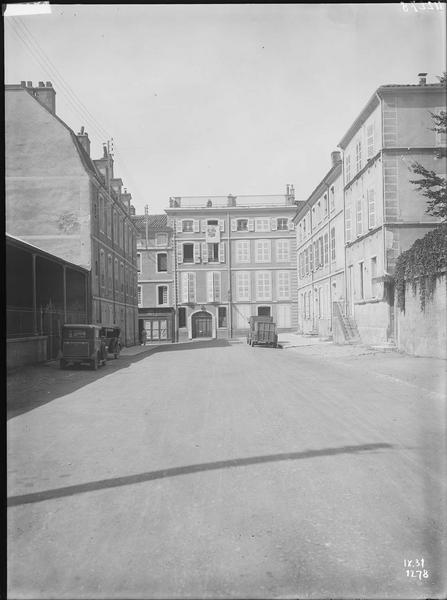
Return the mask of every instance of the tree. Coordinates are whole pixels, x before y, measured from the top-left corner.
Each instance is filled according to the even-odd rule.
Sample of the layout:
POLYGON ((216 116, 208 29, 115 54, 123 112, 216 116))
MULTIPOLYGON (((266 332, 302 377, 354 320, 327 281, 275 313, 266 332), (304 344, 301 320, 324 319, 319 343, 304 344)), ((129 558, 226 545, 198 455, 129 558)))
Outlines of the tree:
MULTIPOLYGON (((413 180, 409 181, 418 186, 418 191, 428 199, 426 212, 435 217, 441 217, 443 221, 447 221, 447 182, 446 178, 435 172, 426 168, 417 161, 411 165, 413 172, 421 177, 421 179, 413 180)), ((440 134, 447 134, 447 111, 441 110, 439 114, 431 113, 434 126, 430 129, 440 134)), ((447 73, 445 72, 439 79, 441 84, 446 85, 447 77, 447 73)), ((440 149, 439 158, 445 158, 445 147, 440 149)))

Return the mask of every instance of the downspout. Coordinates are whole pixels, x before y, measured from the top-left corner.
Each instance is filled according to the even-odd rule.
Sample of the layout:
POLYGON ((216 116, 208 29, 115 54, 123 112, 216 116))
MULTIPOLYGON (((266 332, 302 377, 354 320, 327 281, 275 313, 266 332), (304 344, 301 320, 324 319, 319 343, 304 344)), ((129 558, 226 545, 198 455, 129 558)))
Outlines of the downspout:
POLYGON ((176 227, 176 223, 174 218, 172 243, 173 253, 173 268, 174 282, 173 280, 174 292, 173 296, 174 302, 174 329, 173 342, 179 342, 179 331, 178 304, 178 294, 177 271, 177 248, 176 227))
POLYGON ((231 230, 230 213, 231 212, 227 211, 227 217, 228 239, 228 304, 229 308, 228 313, 228 330, 229 338, 231 339, 233 335, 232 316, 232 288, 231 265, 231 230))

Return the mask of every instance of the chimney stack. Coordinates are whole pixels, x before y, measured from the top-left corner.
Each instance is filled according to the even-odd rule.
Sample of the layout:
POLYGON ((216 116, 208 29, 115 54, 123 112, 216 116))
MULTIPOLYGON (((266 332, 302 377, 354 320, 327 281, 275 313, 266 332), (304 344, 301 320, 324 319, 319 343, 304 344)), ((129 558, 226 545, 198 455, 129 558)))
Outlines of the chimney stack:
POLYGON ((426 79, 427 73, 420 73, 418 74, 419 80, 419 85, 426 85, 426 79))
POLYGON ((89 157, 90 157, 90 141, 87 132, 85 132, 85 130, 84 126, 82 126, 80 131, 77 135, 77 138, 80 143, 89 157))
POLYGON ((51 82, 46 82, 46 86, 43 81, 39 81, 37 87, 33 87, 32 81, 21 81, 21 87, 24 87, 32 93, 33 97, 37 99, 50 113, 55 114, 55 97, 56 93, 52 86, 51 82))
POLYGON ((131 216, 135 216, 136 213, 135 208, 133 205, 130 205, 130 214, 131 216))
POLYGON ((331 152, 331 157, 332 167, 333 167, 340 162, 341 162, 341 152, 336 150, 336 151, 331 152))

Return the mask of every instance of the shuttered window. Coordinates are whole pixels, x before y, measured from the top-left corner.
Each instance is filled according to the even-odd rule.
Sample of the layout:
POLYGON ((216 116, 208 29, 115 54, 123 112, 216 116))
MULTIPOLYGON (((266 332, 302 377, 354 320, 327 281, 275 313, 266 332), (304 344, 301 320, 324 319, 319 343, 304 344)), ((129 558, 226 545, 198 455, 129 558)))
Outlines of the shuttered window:
POLYGON ((268 218, 259 218, 255 220, 255 228, 257 232, 265 232, 270 231, 270 219, 268 218))
POLYGON ((358 198, 356 202, 356 232, 357 236, 361 235, 363 232, 363 215, 362 198, 358 198))
POLYGON ((350 206, 346 206, 345 213, 345 222, 346 236, 346 240, 347 242, 351 241, 352 232, 351 213, 351 208, 350 206))
POLYGON ((191 272, 181 272, 181 299, 182 303, 194 303, 196 300, 196 274, 191 272))
POLYGON ((221 272, 207 272, 207 302, 221 302, 221 272))
POLYGON ((267 263, 271 261, 271 240, 255 240, 256 256, 256 262, 263 263, 267 263))
POLYGON ((290 244, 289 240, 284 239, 282 240, 276 240, 276 262, 289 262, 290 258, 290 244))
POLYGON ((286 300, 290 299, 290 271, 277 271, 277 300, 286 300))
POLYGON ((245 263, 250 262, 250 244, 249 240, 238 240, 236 243, 236 263, 245 263))
POLYGON ((250 300, 250 272, 236 271, 236 296, 237 300, 242 301, 246 301, 250 300))
POLYGON ((375 190, 371 189, 367 191, 368 213, 368 227, 373 229, 376 225, 375 202, 375 196, 374 191, 375 190))
POLYGON ((335 232, 335 228, 331 228, 330 234, 331 254, 331 260, 334 261, 335 261, 336 257, 336 245, 335 232))
POLYGON ((324 254, 323 263, 326 264, 329 262, 329 238, 328 233, 325 233, 324 236, 324 254))
POLYGON ((272 296, 271 273, 267 271, 257 271, 256 274, 256 300, 271 300, 272 296))

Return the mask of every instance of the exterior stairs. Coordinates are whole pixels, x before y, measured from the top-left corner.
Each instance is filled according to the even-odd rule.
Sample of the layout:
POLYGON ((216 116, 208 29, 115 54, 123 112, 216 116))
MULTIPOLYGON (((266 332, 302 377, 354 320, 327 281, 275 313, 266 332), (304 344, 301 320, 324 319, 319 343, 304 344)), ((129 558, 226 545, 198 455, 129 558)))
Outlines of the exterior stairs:
POLYGON ((337 319, 344 337, 345 343, 350 344, 354 344, 361 343, 361 339, 358 330, 357 326, 354 319, 346 314, 340 302, 334 302, 334 313, 333 317, 337 319))

